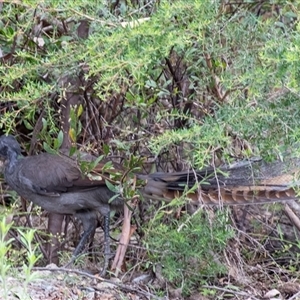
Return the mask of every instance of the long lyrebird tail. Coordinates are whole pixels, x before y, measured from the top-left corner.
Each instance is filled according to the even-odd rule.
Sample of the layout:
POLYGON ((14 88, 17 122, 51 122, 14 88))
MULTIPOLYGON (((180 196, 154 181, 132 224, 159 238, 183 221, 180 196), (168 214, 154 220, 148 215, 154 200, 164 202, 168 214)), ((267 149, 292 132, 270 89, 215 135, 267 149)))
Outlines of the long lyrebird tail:
POLYGON ((297 179, 300 168, 300 159, 292 159, 286 162, 277 161, 271 163, 267 163, 261 160, 239 162, 232 165, 219 168, 209 168, 199 171, 190 171, 170 173, 155 173, 148 175, 139 175, 140 178, 147 181, 144 190, 145 197, 152 198, 157 198, 169 200, 183 195, 194 203, 209 205, 242 205, 293 200, 297 199, 297 179))

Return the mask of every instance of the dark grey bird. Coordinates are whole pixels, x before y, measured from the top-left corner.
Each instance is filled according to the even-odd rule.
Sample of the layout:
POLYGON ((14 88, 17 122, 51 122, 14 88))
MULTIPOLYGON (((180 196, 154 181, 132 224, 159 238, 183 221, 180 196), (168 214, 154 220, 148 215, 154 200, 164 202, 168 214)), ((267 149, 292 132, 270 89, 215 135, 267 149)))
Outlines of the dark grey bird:
MULTIPOLYGON (((65 156, 55 155, 44 153, 34 156, 22 157, 20 146, 14 137, 2 135, 0 139, 0 156, 4 161, 4 177, 9 186, 21 196, 51 213, 74 215, 82 221, 84 232, 80 241, 73 254, 76 257, 81 251, 91 233, 96 229, 98 211, 104 216, 105 222, 104 230, 105 234, 105 270, 110 253, 109 240, 109 218, 110 210, 122 207, 123 199, 117 196, 107 187, 104 177, 90 178, 84 175, 74 160, 65 156)), ((196 204, 217 205, 226 205, 262 203, 277 201, 293 200, 297 198, 294 189, 290 186, 294 180, 294 174, 300 171, 300 160, 294 160, 290 169, 280 162, 268 164, 261 161, 255 162, 244 162, 218 169, 210 168, 199 171, 187 171, 171 173, 155 173, 148 175, 137 174, 138 178, 146 181, 142 192, 145 198, 169 200, 184 194, 186 198, 196 204), (192 192, 185 192, 197 186, 192 192)))
POLYGON ((109 218, 110 210, 122 207, 123 201, 119 198, 115 198, 110 204, 109 201, 115 194, 108 189, 103 178, 94 179, 84 176, 74 160, 65 156, 55 155, 44 153, 38 155, 25 157, 21 156, 21 149, 19 144, 14 137, 10 136, 0 136, 0 157, 4 158, 4 177, 9 186, 21 196, 26 199, 41 207, 47 211, 53 213, 69 215, 74 215, 82 221, 84 233, 73 254, 74 257, 78 256, 91 234, 95 230, 97 223, 97 212, 100 212, 104 217, 105 222, 104 226, 105 240, 105 255, 108 256, 110 252, 109 241, 109 218))

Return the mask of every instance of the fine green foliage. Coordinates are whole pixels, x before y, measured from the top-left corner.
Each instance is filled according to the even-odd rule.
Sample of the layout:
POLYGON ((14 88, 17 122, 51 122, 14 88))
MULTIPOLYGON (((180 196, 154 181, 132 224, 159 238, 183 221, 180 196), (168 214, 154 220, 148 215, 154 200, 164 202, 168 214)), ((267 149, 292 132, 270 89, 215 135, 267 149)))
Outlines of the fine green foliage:
POLYGON ((1 286, 3 291, 3 295, 4 299, 7 299, 8 295, 9 288, 7 284, 7 278, 9 275, 9 270, 11 266, 8 260, 7 259, 7 255, 9 251, 11 248, 11 246, 13 239, 7 239, 7 235, 12 225, 13 224, 7 224, 5 218, 2 218, 0 225, 0 249, 1 277, 1 286))
POLYGON ((27 292, 28 284, 37 278, 33 272, 31 271, 41 257, 41 254, 37 254, 39 245, 34 242, 34 235, 36 231, 32 229, 24 229, 18 228, 17 230, 20 236, 20 241, 24 249, 18 252, 13 249, 13 245, 14 239, 9 237, 9 232, 13 227, 13 223, 9 223, 5 217, 1 217, 0 226, 0 262, 1 266, 0 279, 0 290, 2 299, 11 299, 10 293, 15 283, 11 278, 18 279, 23 283, 20 290, 19 285, 17 292, 22 299, 27 299, 27 292), (21 263, 22 265, 22 272, 16 272, 16 267, 17 269, 21 263))
MULTIPOLYGON (((279 156, 299 138, 299 115, 297 75, 299 39, 298 27, 289 27, 284 23, 278 24, 276 17, 265 22, 246 9, 237 11, 229 22, 229 15, 221 12, 219 4, 208 1, 163 1, 149 19, 134 27, 127 26, 123 27, 117 20, 113 23, 109 22, 109 5, 105 8, 105 4, 85 5, 80 0, 73 3, 51 2, 39 5, 32 0, 22 12, 12 5, 6 4, 4 10, 7 14, 22 13, 22 17, 16 23, 7 23, 0 33, 0 37, 5 41, 2 51, 9 52, 9 47, 17 35, 15 61, 11 69, 4 64, 0 66, 0 77, 3 88, 1 101, 14 101, 18 109, 6 112, 0 122, 0 127, 5 127, 5 131, 13 131, 19 119, 30 130, 34 127, 35 115, 42 101, 46 115, 43 128, 48 134, 56 136, 59 131, 57 127, 57 113, 48 99, 48 95, 59 94, 58 98, 63 98, 67 88, 60 85, 59 81, 65 76, 76 76, 87 66, 84 76, 93 86, 93 97, 102 101, 107 101, 118 93, 124 94, 126 106, 139 111, 145 120, 163 125, 164 119, 172 126, 177 119, 185 119, 189 128, 182 132, 176 131, 177 138, 168 138, 169 132, 150 141, 152 151, 156 154, 161 153, 173 143, 184 140, 192 144, 192 148, 196 150, 191 158, 199 167, 207 164, 212 154, 208 149, 221 148, 225 157, 235 156, 235 149, 231 148, 233 134, 255 148, 254 153, 245 151, 242 155, 279 156), (28 34, 32 15, 42 13, 45 6, 50 21, 56 18, 62 19, 68 17, 68 10, 73 13, 74 22, 82 16, 81 9, 92 20, 89 38, 85 40, 76 37, 76 26, 70 26, 67 36, 54 27, 51 35, 46 34, 41 36, 42 47, 31 39, 28 34), (175 86, 170 90, 172 79, 161 75, 165 70, 166 57, 174 65, 177 60, 185 62, 176 67, 187 73, 190 92, 185 96, 179 86, 175 86), (190 110, 183 114, 179 104, 170 111, 160 103, 160 99, 174 99, 174 97, 185 97, 200 109, 196 115, 190 110), (100 12, 106 17, 98 22, 94 12, 100 12), (210 96, 204 101, 200 99, 208 87, 210 96), (150 108, 157 112, 154 118, 148 113, 150 108), (13 88, 17 82, 25 82, 18 88, 13 88), (26 38, 29 48, 23 49, 26 38), (42 80, 42 76, 47 76, 47 80, 42 80)), ((126 17, 129 7, 123 11, 122 19, 127 22, 134 20, 126 17)), ((281 7, 284 12, 289 12, 289 5, 281 7)), ((134 132, 133 123, 129 131, 134 132)), ((78 86, 78 91, 85 88, 78 86)))
POLYGON ((182 288, 184 295, 188 295, 194 288, 199 286, 200 282, 213 282, 218 274, 226 273, 226 268, 220 263, 220 258, 225 247, 228 239, 233 236, 233 232, 230 228, 226 211, 218 211, 212 220, 212 213, 209 214, 204 211, 198 211, 191 216, 187 215, 182 216, 179 220, 174 219, 173 212, 168 212, 169 218, 163 218, 163 214, 167 212, 167 208, 158 212, 155 218, 147 225, 145 243, 149 253, 149 260, 155 267, 160 266, 162 275, 176 288, 182 288))
MULTIPOLYGON (((58 99, 63 98, 67 89, 60 82, 64 76, 76 77, 83 71, 85 81, 93 86, 92 96, 99 101, 108 101, 117 94, 122 94, 127 107, 134 111, 138 110, 142 118, 131 124, 125 119, 131 133, 135 133, 141 138, 148 126, 139 132, 135 132, 136 122, 158 123, 166 129, 180 119, 184 119, 188 125, 183 132, 176 130, 177 138, 168 138, 169 132, 164 130, 164 134, 150 141, 153 153, 160 154, 174 142, 183 141, 193 144, 191 148, 196 150, 191 158, 199 167, 207 164, 212 155, 212 149, 222 149, 225 159, 239 154, 231 147, 233 135, 256 148, 240 155, 278 156, 298 139, 299 112, 297 83, 299 31, 297 26, 292 27, 286 26, 293 17, 290 6, 284 4, 281 9, 288 21, 279 23, 275 17, 265 22, 262 17, 255 16, 255 6, 246 6, 231 16, 223 10, 218 2, 204 1, 163 1, 152 13, 139 11, 133 19, 130 7, 119 6, 123 22, 130 22, 142 16, 152 17, 136 26, 122 26, 120 22, 112 17, 110 4, 85 4, 83 0, 68 4, 58 1, 40 4, 30 0, 23 10, 11 4, 6 4, 3 11, 9 16, 14 13, 23 15, 13 24, 7 19, 0 36, 4 43, 3 52, 9 52, 11 42, 16 41, 14 66, 9 68, 4 64, 0 66, 0 78, 3 88, 1 101, 13 101, 18 109, 6 112, 0 122, 0 127, 5 127, 5 131, 14 131, 17 122, 24 122, 25 127, 32 130, 41 102, 46 113, 44 128, 48 135, 58 135, 57 112, 49 100, 49 95, 58 94, 58 99), (41 34, 39 42, 29 37, 32 16, 39 17, 47 6, 45 17, 49 23, 67 18, 72 13, 72 21, 69 25, 67 34, 62 34, 59 27, 53 27, 51 34, 41 34), (179 72, 186 73, 187 79, 181 74, 181 81, 186 80, 189 91, 186 95, 180 85, 172 84, 173 78, 166 75, 166 61, 179 72), (84 40, 76 37, 76 22, 84 15, 89 17, 90 27, 89 38, 84 40), (161 99, 175 99, 183 97, 171 110, 160 103, 161 99), (180 102, 192 102, 192 108, 183 114, 180 102), (154 116, 149 114, 149 108, 156 112, 154 116), (208 89, 208 97, 201 100, 208 89), (15 88, 17 82, 23 83, 15 88), (164 121, 171 125, 165 127, 164 121), (277 90, 283 92, 277 96, 277 90), (99 11, 102 18, 98 19, 99 11)), ((77 86, 78 92, 85 90, 84 86, 77 86)), ((116 126, 120 120, 115 120, 116 126)))

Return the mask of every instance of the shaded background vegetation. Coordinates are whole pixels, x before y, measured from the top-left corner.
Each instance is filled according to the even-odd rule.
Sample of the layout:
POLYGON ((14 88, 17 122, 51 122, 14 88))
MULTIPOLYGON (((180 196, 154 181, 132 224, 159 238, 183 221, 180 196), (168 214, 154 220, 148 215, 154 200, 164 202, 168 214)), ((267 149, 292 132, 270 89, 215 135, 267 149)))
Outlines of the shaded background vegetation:
MULTIPOLYGON (((0 45, 1 62, 0 71, 0 128, 3 133, 15 134, 28 153, 73 146, 97 155, 104 154, 120 163, 139 157, 141 171, 180 171, 191 167, 200 168, 210 165, 218 165, 260 155, 267 160, 282 159, 287 152, 299 153, 297 146, 300 135, 299 84, 299 58, 300 40, 298 19, 299 3, 282 1, 106 1, 29 1, 1 2, 0 45)), ((145 226, 137 241, 144 250, 129 253, 132 270, 144 270, 158 262, 166 266, 163 273, 173 287, 183 287, 188 295, 201 282, 214 282, 218 274, 228 274, 218 261, 223 259, 222 251, 232 234, 227 227, 232 216, 225 211, 218 217, 199 213, 191 218, 188 214, 174 218, 182 202, 159 208, 159 204, 147 205, 146 216, 139 225, 145 226), (183 224, 188 228, 180 235, 178 229, 183 224), (142 256, 145 261, 136 267, 142 256), (190 281, 183 280, 188 276, 190 281)))

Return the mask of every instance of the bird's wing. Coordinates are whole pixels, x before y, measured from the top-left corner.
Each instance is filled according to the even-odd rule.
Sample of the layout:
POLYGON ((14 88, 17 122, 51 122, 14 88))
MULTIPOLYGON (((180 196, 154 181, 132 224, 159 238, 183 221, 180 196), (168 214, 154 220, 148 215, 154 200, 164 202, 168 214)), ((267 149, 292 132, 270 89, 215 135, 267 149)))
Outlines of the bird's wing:
POLYGON ((87 176, 84 176, 74 160, 64 156, 54 155, 44 153, 39 155, 26 157, 20 160, 20 166, 18 174, 19 181, 26 185, 33 192, 43 195, 55 196, 65 192, 85 190, 101 186, 105 186, 105 180, 99 177, 91 179, 87 176))

